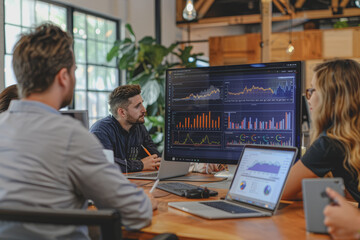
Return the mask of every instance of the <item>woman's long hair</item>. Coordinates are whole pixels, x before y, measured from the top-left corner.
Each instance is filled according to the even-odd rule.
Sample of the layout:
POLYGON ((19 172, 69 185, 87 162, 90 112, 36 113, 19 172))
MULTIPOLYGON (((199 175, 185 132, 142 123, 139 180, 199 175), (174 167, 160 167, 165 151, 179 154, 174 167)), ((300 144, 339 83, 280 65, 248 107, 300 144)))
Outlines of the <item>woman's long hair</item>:
POLYGON ((322 63, 315 68, 316 79, 315 84, 315 88, 319 98, 319 101, 312 114, 313 126, 311 137, 312 143, 322 132, 326 131, 328 137, 338 140, 345 152, 344 167, 349 171, 353 173, 357 173, 357 178, 359 183, 358 190, 360 190, 360 64, 352 60, 335 60, 328 62, 322 63))
POLYGON ((11 85, 3 90, 0 94, 0 113, 6 111, 8 108, 10 104, 11 100, 15 99, 19 99, 17 85, 11 85))

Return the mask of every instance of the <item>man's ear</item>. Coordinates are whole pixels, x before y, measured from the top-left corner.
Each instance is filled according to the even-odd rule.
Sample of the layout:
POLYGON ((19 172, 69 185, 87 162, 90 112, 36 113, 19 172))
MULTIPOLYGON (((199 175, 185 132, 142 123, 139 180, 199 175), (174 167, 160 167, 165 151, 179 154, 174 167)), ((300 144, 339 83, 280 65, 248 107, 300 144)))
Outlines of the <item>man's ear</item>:
POLYGON ((124 118, 126 116, 125 109, 120 107, 117 109, 117 115, 121 117, 122 118, 124 118))
POLYGON ((66 68, 62 68, 57 74, 56 77, 58 80, 58 84, 63 87, 67 87, 69 84, 69 73, 67 69, 66 68))

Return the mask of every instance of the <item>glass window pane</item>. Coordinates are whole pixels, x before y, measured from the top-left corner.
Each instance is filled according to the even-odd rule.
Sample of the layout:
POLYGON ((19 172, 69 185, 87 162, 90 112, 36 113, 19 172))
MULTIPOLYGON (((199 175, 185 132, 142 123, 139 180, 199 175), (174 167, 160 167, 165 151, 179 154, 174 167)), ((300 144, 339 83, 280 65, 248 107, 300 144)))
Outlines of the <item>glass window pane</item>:
POLYGON ((50 5, 50 21, 61 27, 65 32, 67 27, 66 12, 67 11, 65 8, 54 5, 50 5))
POLYGON ((74 42, 74 48, 75 58, 77 63, 86 63, 86 41, 82 39, 75 39, 74 42))
POLYGON ((107 88, 106 89, 111 91, 117 87, 119 83, 118 76, 118 70, 115 68, 107 68, 107 72, 106 83, 107 88))
POLYGON ((41 23, 49 21, 49 4, 44 2, 38 1, 36 1, 36 7, 35 5, 36 13, 36 22, 37 24, 41 24, 41 23))
POLYGON ((96 28, 96 24, 97 26, 96 22, 97 22, 95 17, 87 15, 87 37, 92 39, 96 39, 96 32, 95 34, 96 28))
POLYGON ((89 118, 94 118, 98 117, 98 107, 97 109, 98 98, 97 93, 93 92, 88 92, 88 106, 89 118))
POLYGON ((5 13, 5 21, 6 23, 10 23, 18 25, 22 24, 21 23, 20 19, 21 15, 16 13, 20 13, 20 0, 5 0, 4 5, 6 10, 5 13))
POLYGON ((96 50, 97 56, 97 63, 99 64, 106 65, 107 63, 106 57, 107 53, 107 44, 106 44, 102 42, 97 42, 97 52, 96 50))
POLYGON ((22 3, 22 25, 28 27, 33 27, 35 24, 35 1, 33 0, 23 0, 22 3))
POLYGON ((88 66, 87 72, 88 74, 88 85, 89 89, 96 90, 96 84, 97 68, 94 66, 88 66))
POLYGON ((107 39, 108 42, 113 43, 116 39, 116 23, 111 21, 106 21, 107 25, 107 31, 105 35, 107 39))
POLYGON ((80 110, 86 110, 86 92, 84 91, 75 91, 75 99, 74 97, 75 103, 75 109, 80 110))
POLYGON ((5 78, 5 87, 7 87, 9 86, 17 83, 16 78, 13 71, 12 64, 12 55, 5 55, 5 64, 4 68, 5 78))
POLYGON ((105 117, 109 114, 108 99, 109 93, 107 92, 105 93, 101 92, 103 93, 99 93, 99 117, 101 118, 105 117))
POLYGON ((98 40, 105 41, 106 39, 105 35, 106 31, 106 29, 105 20, 100 18, 97 18, 97 26, 95 32, 96 36, 98 40))
POLYGON ((90 63, 97 63, 97 56, 96 52, 97 52, 96 46, 96 42, 91 40, 88 40, 87 43, 87 61, 90 63))
POLYGON ((14 45, 19 39, 21 33, 21 29, 20 27, 8 25, 6 23, 5 28, 5 39, 6 49, 6 53, 11 53, 12 55, 14 45))
POLYGON ((89 84, 89 90, 105 90, 105 85, 106 75, 107 73, 106 68, 103 67, 91 66, 88 68, 89 84))
POLYGON ((96 121, 100 119, 101 118, 90 119, 89 117, 89 127, 91 127, 96 121))
POLYGON ((74 12, 74 16, 73 14, 74 20, 74 25, 73 32, 75 37, 86 38, 85 18, 85 14, 80 13, 78 12, 74 12))
POLYGON ((75 89, 78 90, 86 90, 86 74, 85 69, 86 69, 85 65, 77 64, 77 68, 75 73, 76 79, 76 85, 75 89))

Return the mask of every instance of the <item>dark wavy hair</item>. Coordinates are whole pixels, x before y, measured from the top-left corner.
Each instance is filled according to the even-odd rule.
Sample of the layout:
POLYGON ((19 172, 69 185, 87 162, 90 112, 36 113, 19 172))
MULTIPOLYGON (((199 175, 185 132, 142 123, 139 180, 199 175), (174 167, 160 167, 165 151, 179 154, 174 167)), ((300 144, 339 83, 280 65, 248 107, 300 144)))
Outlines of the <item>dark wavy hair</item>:
POLYGON ((27 97, 32 93, 41 93, 48 89, 52 84, 57 73, 63 68, 67 68, 69 72, 74 62, 74 58, 72 48, 73 40, 70 34, 64 31, 59 27, 49 23, 38 26, 33 32, 22 35, 20 39, 16 44, 14 48, 13 59, 12 63, 15 75, 18 83, 19 93, 23 97, 27 97))
POLYGON ((117 111, 119 107, 125 108, 126 109, 130 103, 128 99, 135 96, 140 94, 141 93, 141 89, 140 85, 124 85, 116 88, 113 91, 109 96, 109 100, 110 110, 111 114, 115 117, 117 117, 117 111))

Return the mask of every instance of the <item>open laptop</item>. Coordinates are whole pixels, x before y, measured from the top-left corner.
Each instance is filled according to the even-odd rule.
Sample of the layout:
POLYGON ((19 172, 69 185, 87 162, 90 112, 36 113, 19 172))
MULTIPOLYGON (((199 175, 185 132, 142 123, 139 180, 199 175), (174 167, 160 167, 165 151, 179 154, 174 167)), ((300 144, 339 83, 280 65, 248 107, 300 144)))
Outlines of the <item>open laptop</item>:
POLYGON ((246 217, 273 216, 279 204, 283 189, 290 169, 297 155, 297 148, 293 147, 268 146, 260 145, 246 145, 240 157, 238 165, 233 179, 225 200, 185 202, 171 202, 167 205, 178 209, 204 218, 211 219, 241 218, 246 217))
POLYGON ((126 177, 130 179, 138 179, 151 180, 155 180, 159 179, 160 180, 177 177, 186 175, 189 172, 190 162, 180 162, 168 161, 164 160, 164 153, 161 159, 159 171, 145 172, 140 172, 127 174, 126 177))

